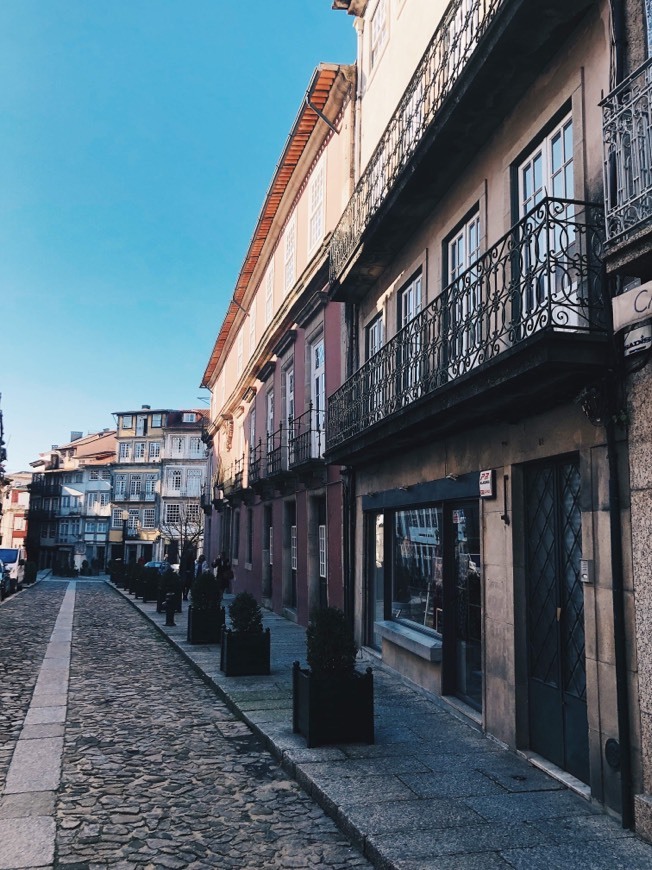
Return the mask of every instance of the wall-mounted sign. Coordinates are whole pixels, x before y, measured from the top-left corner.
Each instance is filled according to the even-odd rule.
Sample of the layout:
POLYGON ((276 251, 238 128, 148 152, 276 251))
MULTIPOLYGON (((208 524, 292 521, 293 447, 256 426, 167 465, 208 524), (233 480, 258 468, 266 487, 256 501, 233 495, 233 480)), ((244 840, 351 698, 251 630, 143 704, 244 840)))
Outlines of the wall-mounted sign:
POLYGON ((648 323, 636 328, 628 330, 624 335, 623 341, 624 355, 629 356, 640 351, 647 350, 652 346, 652 324, 648 323))
POLYGON ((618 332, 628 326, 634 325, 652 317, 652 280, 633 288, 612 299, 612 304, 614 332, 618 332))
POLYGON ((480 471, 479 482, 479 492, 481 498, 494 498, 496 494, 495 487, 495 469, 480 471))

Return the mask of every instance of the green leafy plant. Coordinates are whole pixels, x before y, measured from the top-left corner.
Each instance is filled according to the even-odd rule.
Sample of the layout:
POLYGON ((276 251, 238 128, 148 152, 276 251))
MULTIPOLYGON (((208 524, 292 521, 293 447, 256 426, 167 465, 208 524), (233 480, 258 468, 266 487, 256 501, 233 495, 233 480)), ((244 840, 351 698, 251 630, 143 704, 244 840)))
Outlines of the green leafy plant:
POLYGON ((334 607, 313 610, 306 634, 308 666, 314 674, 325 675, 325 674, 340 675, 352 674, 355 669, 355 660, 358 649, 351 629, 343 611, 334 607))
POLYGON ((208 610, 216 608, 220 602, 220 591, 218 581, 212 571, 206 570, 197 576, 193 581, 190 594, 193 608, 200 610, 208 610))
POLYGON ((262 617, 262 611, 260 606, 256 600, 250 593, 245 591, 236 595, 229 608, 229 613, 234 632, 251 633, 261 633, 263 630, 262 617))

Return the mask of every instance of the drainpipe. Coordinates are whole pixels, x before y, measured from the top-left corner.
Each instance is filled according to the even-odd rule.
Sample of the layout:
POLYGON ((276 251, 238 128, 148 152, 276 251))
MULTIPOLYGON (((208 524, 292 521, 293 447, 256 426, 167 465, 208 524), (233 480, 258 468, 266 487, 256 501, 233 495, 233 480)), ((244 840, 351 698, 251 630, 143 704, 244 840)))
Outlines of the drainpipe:
MULTIPOLYGON (((629 699, 627 661, 627 644, 625 620, 620 485, 614 420, 610 415, 606 422, 606 428, 609 476, 609 504, 613 613, 618 726, 621 785, 621 808, 623 828, 632 828, 634 823, 632 780, 629 699)), ((609 402, 611 413, 616 407, 616 402, 609 402)))

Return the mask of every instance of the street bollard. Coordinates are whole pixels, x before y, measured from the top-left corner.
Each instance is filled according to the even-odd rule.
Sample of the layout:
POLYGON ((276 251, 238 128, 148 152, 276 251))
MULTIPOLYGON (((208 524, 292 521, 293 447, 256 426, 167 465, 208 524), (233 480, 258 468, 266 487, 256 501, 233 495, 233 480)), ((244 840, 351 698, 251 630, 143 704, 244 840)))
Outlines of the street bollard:
POLYGON ((175 626, 174 616, 176 608, 175 593, 167 593, 165 600, 166 626, 175 626))

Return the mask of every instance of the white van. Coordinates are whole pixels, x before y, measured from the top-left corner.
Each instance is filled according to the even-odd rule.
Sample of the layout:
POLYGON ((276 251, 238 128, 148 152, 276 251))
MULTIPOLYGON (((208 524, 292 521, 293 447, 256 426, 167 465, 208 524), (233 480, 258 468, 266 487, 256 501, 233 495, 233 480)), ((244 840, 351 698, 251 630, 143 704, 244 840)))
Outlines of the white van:
POLYGON ((22 547, 17 548, 0 548, 0 561, 4 563, 5 572, 8 573, 10 581, 10 591, 14 592, 22 588, 24 579, 26 556, 26 550, 22 547))

